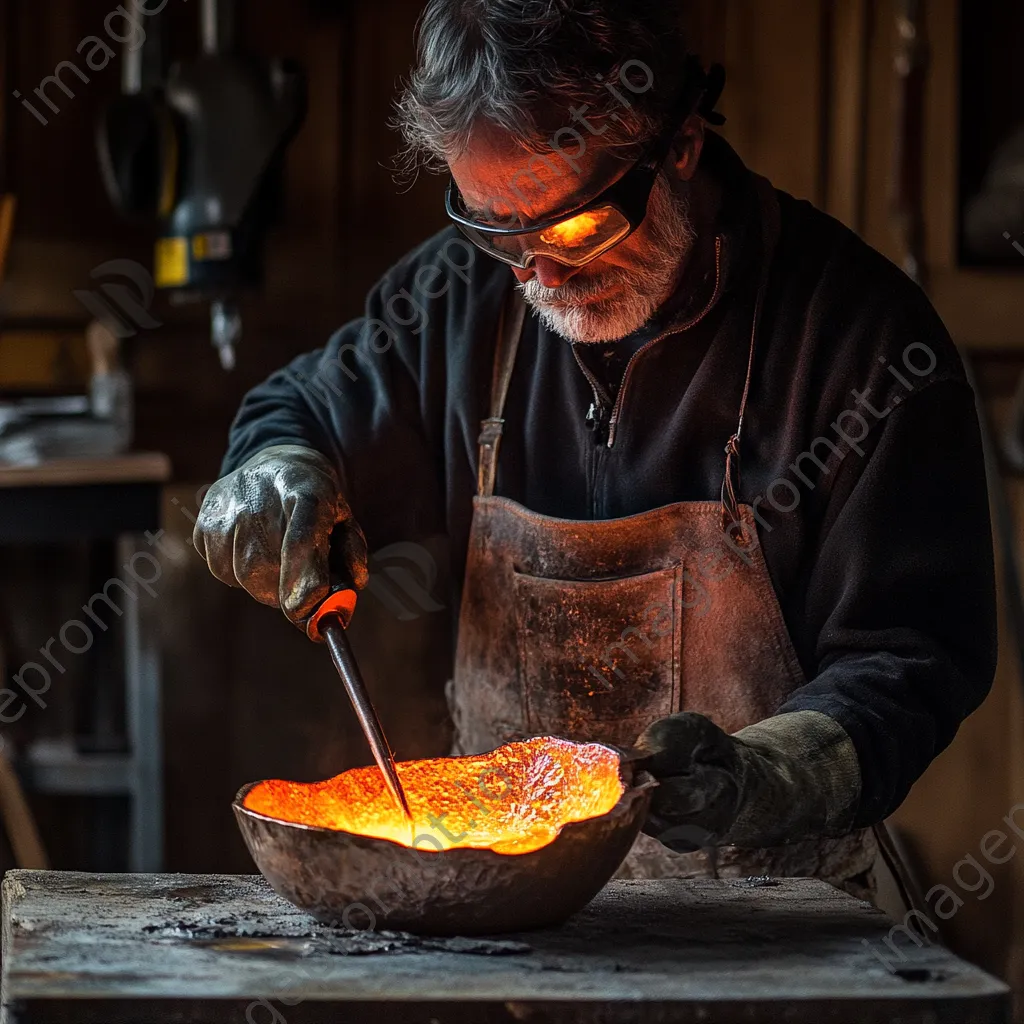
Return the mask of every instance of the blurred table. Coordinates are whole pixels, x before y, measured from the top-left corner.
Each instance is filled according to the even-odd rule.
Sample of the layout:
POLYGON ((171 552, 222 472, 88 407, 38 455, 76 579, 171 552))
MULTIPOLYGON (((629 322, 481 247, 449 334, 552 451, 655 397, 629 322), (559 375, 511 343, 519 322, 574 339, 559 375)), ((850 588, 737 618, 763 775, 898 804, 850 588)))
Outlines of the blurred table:
POLYGON ((801 1024, 900 1022, 904 1024, 1003 1024, 1011 1019, 1006 985, 937 946, 918 947, 878 910, 816 879, 612 881, 586 908, 560 927, 483 939, 441 939, 337 929, 320 924, 274 894, 260 876, 204 875, 105 875, 17 870, 3 878, 2 1024, 98 1024, 212 1022, 259 1024, 413 1024, 509 1024, 514 1021, 575 1024, 787 1022, 801 1024))
POLYGON ((161 485, 171 477, 170 461, 165 454, 140 452, 105 458, 50 460, 34 466, 12 466, 0 464, 0 543, 43 543, 79 539, 113 539, 125 534, 158 529, 161 485))
MULTIPOLYGON (((43 544, 88 541, 97 555, 90 581, 90 594, 100 592, 113 577, 131 583, 125 570, 137 550, 154 551, 140 536, 159 531, 162 484, 170 478, 171 466, 165 454, 140 452, 105 458, 56 459, 31 466, 0 465, 0 544, 43 544)), ((42 740, 30 746, 17 765, 29 789, 52 794, 97 796, 126 795, 130 798, 128 863, 132 871, 157 870, 162 866, 163 835, 162 752, 160 717, 160 672, 158 644, 139 612, 139 600, 126 600, 118 620, 123 630, 126 752, 107 750, 84 751, 70 738, 64 741, 42 740)), ((89 701, 100 732, 115 696, 107 679, 90 680, 89 701)), ((97 829, 97 856, 103 858, 110 853, 104 829, 97 829)))

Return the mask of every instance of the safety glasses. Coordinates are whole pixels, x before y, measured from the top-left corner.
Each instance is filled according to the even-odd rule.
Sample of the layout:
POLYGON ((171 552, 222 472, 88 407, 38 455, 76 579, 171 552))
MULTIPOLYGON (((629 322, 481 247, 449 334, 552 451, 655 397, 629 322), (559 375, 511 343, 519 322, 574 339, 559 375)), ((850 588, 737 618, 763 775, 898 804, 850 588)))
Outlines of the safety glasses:
POLYGON ((711 111, 724 83, 724 75, 717 65, 707 77, 701 70, 698 82, 691 81, 677 112, 661 134, 653 140, 639 159, 629 170, 592 199, 577 207, 536 223, 508 227, 476 219, 468 209, 455 181, 451 178, 446 194, 446 212, 466 238, 484 252, 514 267, 526 270, 538 256, 545 256, 571 267, 580 267, 596 259, 629 236, 645 219, 652 190, 679 127, 691 113, 709 99, 701 113, 715 124, 723 120, 711 111))
POLYGON ((525 227, 504 227, 476 220, 470 215, 454 180, 450 182, 446 196, 446 211, 467 239, 484 252, 512 266, 525 269, 539 256, 547 256, 567 266, 580 267, 597 258, 630 235, 644 220, 653 185, 666 154, 660 146, 651 151, 620 178, 592 200, 570 211, 525 227))

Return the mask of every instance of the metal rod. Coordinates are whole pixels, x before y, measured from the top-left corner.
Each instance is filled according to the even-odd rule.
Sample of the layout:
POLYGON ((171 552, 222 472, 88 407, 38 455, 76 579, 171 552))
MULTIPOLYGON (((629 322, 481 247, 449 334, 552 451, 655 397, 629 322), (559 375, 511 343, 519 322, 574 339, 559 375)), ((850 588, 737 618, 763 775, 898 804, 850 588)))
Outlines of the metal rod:
POLYGON ((200 7, 200 28, 201 44, 203 52, 208 55, 213 55, 218 52, 219 38, 218 12, 216 0, 202 0, 200 7))
POLYGON ((205 55, 217 55, 231 52, 235 44, 235 0, 201 0, 200 9, 200 33, 202 50, 205 55))
POLYGON ((893 216, 902 249, 902 267, 909 276, 924 287, 927 283, 925 260, 924 161, 925 93, 927 83, 928 49, 924 36, 925 27, 924 12, 921 0, 899 0, 896 19, 899 44, 894 60, 894 68, 897 75, 895 161, 893 188, 893 216))
POLYGON ((129 39, 125 44, 122 59, 121 92, 125 95, 134 95, 142 92, 143 46, 132 46, 133 37, 129 35, 129 39))
POLYGON ((376 762, 382 773, 392 795, 411 823, 412 816, 407 799, 396 769, 394 757, 381 726, 380 721, 367 692, 352 652, 342 620, 337 615, 326 615, 319 621, 318 628, 327 645, 334 663, 358 718, 376 762))
POLYGON ((123 44, 121 72, 121 91, 123 95, 135 95, 158 86, 163 80, 163 34, 164 16, 161 9, 144 18, 140 18, 137 7, 132 19, 134 29, 142 34, 142 43, 138 42, 135 32, 129 34, 123 44), (141 25, 141 20, 146 20, 145 32, 141 25))
MULTIPOLYGON (((153 628, 136 602, 127 602, 124 619, 124 659, 126 728, 130 747, 130 783, 129 870, 137 872, 158 872, 162 870, 164 851, 164 792, 161 712, 161 670, 159 652, 153 628)), ((126 537, 119 543, 118 564, 129 565, 139 542, 136 538, 126 537)))

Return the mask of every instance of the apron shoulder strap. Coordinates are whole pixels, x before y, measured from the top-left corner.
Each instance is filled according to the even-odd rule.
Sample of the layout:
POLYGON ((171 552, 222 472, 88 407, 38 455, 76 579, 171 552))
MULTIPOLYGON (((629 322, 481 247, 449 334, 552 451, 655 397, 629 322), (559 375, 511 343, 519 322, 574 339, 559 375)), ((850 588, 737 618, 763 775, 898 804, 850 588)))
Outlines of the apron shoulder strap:
POLYGON ((738 545, 745 546, 746 541, 742 533, 738 496, 740 480, 740 443, 753 374, 757 339, 773 260, 778 244, 781 228, 781 213, 774 187, 763 176, 753 175, 761 212, 761 272, 753 314, 746 374, 735 432, 729 439, 725 449, 726 461, 721 494, 722 524, 724 532, 733 537, 738 545))
POLYGON ((526 304, 518 289, 513 287, 504 301, 499 318, 498 333, 494 359, 491 393, 490 416, 482 421, 479 439, 478 474, 478 497, 492 497, 495 487, 498 453, 504 425, 503 413, 526 313, 526 304))

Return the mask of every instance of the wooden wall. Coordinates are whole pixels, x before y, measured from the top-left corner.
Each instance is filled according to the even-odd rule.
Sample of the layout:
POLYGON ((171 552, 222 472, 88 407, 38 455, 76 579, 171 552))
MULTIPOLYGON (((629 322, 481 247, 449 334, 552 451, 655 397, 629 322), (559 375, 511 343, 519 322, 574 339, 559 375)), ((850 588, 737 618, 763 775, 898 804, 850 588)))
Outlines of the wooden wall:
MULTIPOLYGON (((899 263, 903 254, 892 208, 896 101, 894 64, 897 7, 893 0, 727 0, 699 6, 708 11, 697 23, 704 52, 722 56, 730 77, 721 107, 729 119, 724 131, 748 163, 782 188, 818 204, 856 230, 888 257, 899 263)), ((1008 396, 1020 371, 1019 356, 992 360, 993 353, 1019 353, 1024 344, 1024 263, 1017 271, 963 270, 957 265, 958 129, 959 108, 958 5, 954 0, 934 0, 925 6, 929 64, 925 101, 924 162, 925 251, 932 299, 957 342, 978 362, 989 415, 998 430, 1005 419, 1008 396)), ((967 854, 979 858, 979 842, 1024 795, 1024 704, 1016 657, 1005 628, 1001 628, 1001 658, 992 696, 964 726, 953 745, 932 765, 893 820, 923 868, 926 884, 954 884, 953 871, 967 854)), ((949 939, 958 950, 1024 989, 1024 856, 1016 856, 1000 868, 989 865, 996 889, 984 903, 970 896, 946 928, 949 939)), ((1007 481, 1019 523, 1024 492, 1018 480, 1007 481)))
MULTIPOLYGON (((294 56, 306 66, 310 83, 310 116, 289 155, 286 218, 270 245, 266 294, 245 304, 246 328, 235 373, 220 370, 199 311, 157 307, 163 326, 134 338, 131 348, 139 391, 138 442, 170 453, 176 472, 166 507, 166 529, 178 539, 180 555, 152 611, 165 633, 169 868, 188 870, 251 870, 226 808, 237 786, 259 776, 323 777, 365 757, 330 669, 321 654, 276 615, 214 582, 187 546, 195 490, 214 478, 232 413, 245 390, 293 355, 321 344, 331 329, 358 312, 364 291, 392 260, 443 224, 440 180, 426 179, 399 193, 386 166, 398 142, 385 126, 397 80, 409 67, 418 0, 356 0, 282 5, 271 0, 246 0, 245 44, 258 53, 294 56)), ((725 132, 749 164, 792 193, 816 201, 897 261, 902 256, 892 220, 895 0, 691 0, 694 35, 704 58, 723 60, 730 76, 721 107, 730 119, 725 132)), ((148 259, 148 231, 119 221, 105 204, 92 152, 91 133, 98 106, 118 87, 114 62, 44 127, 10 100, 0 111, 1 188, 15 191, 21 201, 8 281, 0 288, 0 350, 19 324, 82 325, 85 316, 70 292, 90 285, 89 269, 108 258, 148 259)), ((934 300, 958 342, 983 354, 1003 349, 1012 356, 982 368, 993 415, 1002 416, 1024 342, 1024 291, 1019 273, 959 270, 956 263, 957 11, 955 0, 932 0, 927 6, 931 60, 926 97, 926 251, 934 300)), ((924 778, 896 817, 933 882, 948 882, 956 865, 1024 794, 1021 688, 1007 648, 993 696, 924 778)), ((440 690, 450 629, 450 608, 399 621, 386 608, 369 603, 361 638, 368 672, 399 751, 411 757, 442 749, 440 690), (413 700, 426 709, 420 719, 404 713, 413 700)), ((102 24, 109 0, 0 0, 0 73, 8 88, 30 89, 102 24)), ((1014 974, 1024 989, 1022 854, 1000 871, 994 895, 983 904, 971 899, 949 925, 956 948, 999 973, 1014 974)), ((179 39, 188 38, 196 5, 169 0, 179 39)))
MULTIPOLYGON (((397 256, 443 225, 442 184, 434 177, 400 193, 387 166, 399 144, 386 125, 397 80, 412 61, 412 26, 421 4, 416 0, 390 0, 386 3, 302 2, 289 6, 287 16, 274 0, 247 0, 242 27, 243 46, 254 53, 295 57, 305 67, 309 81, 309 114, 288 155, 286 216, 268 247, 266 291, 244 304, 245 329, 237 373, 223 374, 206 335, 203 309, 155 306, 162 328, 138 335, 130 344, 140 390, 138 444, 168 451, 180 480, 212 480, 231 416, 244 392, 291 356, 321 344, 329 332, 359 311, 366 290, 397 256)), ((40 124, 12 98, 0 108, 6 153, 0 187, 18 195, 19 206, 8 276, 0 293, 5 332, 40 322, 83 323, 84 311, 71 292, 91 285, 89 270, 107 258, 132 258, 150 266, 151 228, 127 223, 114 214, 102 189, 92 142, 97 113, 118 87, 118 63, 113 61, 86 85, 65 72, 77 96, 64 100, 48 125, 40 124)), ((1 0, 6 82, 26 95, 89 34, 101 34, 109 0, 1 0)), ((195 4, 170 0, 165 11, 185 52, 194 47, 195 4)))
MULTIPOLYGON (((208 338, 204 310, 154 304, 161 327, 140 333, 127 344, 137 388, 137 446, 169 453, 176 481, 166 494, 164 526, 177 551, 148 610, 164 637, 167 795, 167 867, 184 870, 253 870, 230 814, 230 799, 241 784, 259 776, 324 777, 365 759, 361 739, 327 658, 279 616, 215 582, 188 546, 198 487, 216 478, 231 418, 245 392, 294 355, 321 345, 333 329, 359 312, 367 289, 395 258, 443 225, 442 183, 431 178, 399 193, 387 166, 398 144, 386 126, 397 79, 412 62, 412 26, 421 5, 405 0, 383 3, 299 2, 284 9, 272 0, 247 0, 242 44, 254 53, 295 57, 309 77, 309 114, 288 156, 285 220, 268 247, 266 290, 242 305, 245 325, 236 372, 224 373, 208 338)), ((114 61, 85 84, 65 73, 75 93, 44 126, 15 102, 0 103, 0 189, 17 194, 19 209, 7 278, 0 286, 0 373, 13 380, 53 379, 88 317, 71 292, 93 286, 89 271, 103 260, 128 257, 149 266, 151 229, 118 219, 103 193, 91 139, 98 112, 118 88, 118 63, 114 61)), ((445 750, 441 695, 451 631, 448 608, 402 617, 372 596, 365 601, 353 642, 375 650, 365 673, 394 729, 393 742, 408 756, 424 756, 445 750)), ((90 34, 102 35, 108 0, 0 0, 0 96, 18 88, 25 96, 90 34)), ((0 627, 9 642, 7 663, 17 666, 62 623, 81 552, 51 551, 26 560, 0 557, 0 627), (59 601, 44 567, 61 564, 59 601)), ((36 801, 57 866, 82 868, 81 849, 67 833, 85 818, 65 801, 36 801)), ((53 732, 72 717, 77 688, 69 684, 53 708, 13 740, 53 732)), ((170 0, 167 11, 183 55, 195 49, 196 4, 170 0)))

